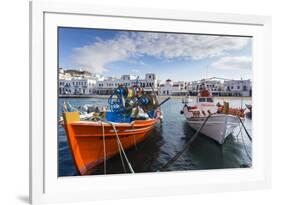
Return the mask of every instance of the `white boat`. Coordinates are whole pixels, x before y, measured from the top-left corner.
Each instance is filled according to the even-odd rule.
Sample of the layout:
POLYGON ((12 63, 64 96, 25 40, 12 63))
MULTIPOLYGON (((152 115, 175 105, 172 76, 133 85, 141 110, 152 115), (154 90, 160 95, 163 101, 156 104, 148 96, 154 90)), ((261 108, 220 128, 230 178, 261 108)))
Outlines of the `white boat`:
POLYGON ((211 94, 208 90, 204 88, 199 93, 196 99, 196 103, 190 106, 190 101, 184 105, 182 112, 187 120, 190 127, 196 130, 202 129, 199 132, 210 138, 216 141, 220 144, 224 143, 225 138, 231 134, 235 128, 239 126, 240 121, 239 117, 244 115, 243 110, 239 109, 231 109, 231 115, 229 107, 218 106, 214 102, 213 96, 211 94), (209 115, 210 116, 203 127, 201 128, 201 126, 209 115), (232 114, 234 112, 236 114, 232 114), (240 111, 240 113, 237 112, 240 111))

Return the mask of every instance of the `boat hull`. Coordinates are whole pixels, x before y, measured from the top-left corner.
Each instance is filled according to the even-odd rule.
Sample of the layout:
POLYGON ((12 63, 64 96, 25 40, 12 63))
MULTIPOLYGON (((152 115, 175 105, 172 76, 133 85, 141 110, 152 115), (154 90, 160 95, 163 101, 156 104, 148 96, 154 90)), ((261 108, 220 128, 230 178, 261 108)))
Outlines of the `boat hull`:
MULTIPOLYGON (((208 120, 200 132, 201 133, 210 138, 214 140, 220 144, 223 144, 226 137, 230 135, 237 126, 239 126, 240 121, 239 120, 237 116, 230 115, 226 114, 215 114, 211 116, 210 116, 208 120)), ((196 130, 200 129, 201 125, 202 125, 206 118, 207 117, 186 117, 188 123, 190 127, 196 130)))
POLYGON ((70 149, 77 169, 80 174, 84 175, 92 173, 95 169, 97 165, 119 153, 120 146, 118 144, 116 132, 124 150, 129 148, 144 140, 149 134, 152 130, 158 119, 138 120, 134 121, 131 123, 116 123, 98 122, 80 121, 79 113, 69 112, 64 114, 65 128, 70 149))

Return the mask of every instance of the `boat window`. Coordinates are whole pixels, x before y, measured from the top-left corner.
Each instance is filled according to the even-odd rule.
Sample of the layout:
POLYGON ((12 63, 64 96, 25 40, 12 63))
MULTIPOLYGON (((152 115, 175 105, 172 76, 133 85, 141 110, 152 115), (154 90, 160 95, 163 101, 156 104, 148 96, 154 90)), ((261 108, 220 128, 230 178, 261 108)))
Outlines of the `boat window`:
POLYGON ((206 102, 205 98, 199 98, 199 102, 206 102))
POLYGON ((207 98, 207 102, 213 102, 213 98, 207 98))

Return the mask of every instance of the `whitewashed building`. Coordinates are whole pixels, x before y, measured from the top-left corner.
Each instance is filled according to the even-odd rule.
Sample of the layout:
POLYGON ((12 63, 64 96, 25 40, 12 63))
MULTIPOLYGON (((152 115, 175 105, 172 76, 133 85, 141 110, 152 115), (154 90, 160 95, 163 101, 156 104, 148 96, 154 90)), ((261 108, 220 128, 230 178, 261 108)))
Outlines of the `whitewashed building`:
POLYGON ((187 82, 184 81, 174 82, 170 79, 167 79, 164 84, 160 84, 159 90, 159 94, 162 95, 171 95, 176 96, 185 95, 187 91, 187 82))
POLYGON ((59 94, 62 95, 87 95, 94 94, 96 81, 95 79, 87 78, 72 78, 68 79, 61 79, 59 82, 59 94))
POLYGON ((240 79, 242 80, 228 80, 224 82, 224 91, 226 95, 237 96, 251 96, 252 94, 252 85, 251 80, 244 80, 240 79))
POLYGON ((139 79, 139 82, 142 88, 143 87, 144 89, 148 89, 148 90, 152 88, 155 89, 159 88, 158 87, 158 83, 157 76, 153 73, 148 73, 146 74, 145 75, 145 79, 139 79))
POLYGON ((224 91, 224 85, 223 80, 222 80, 215 78, 211 78, 207 79, 204 79, 196 81, 191 81, 193 82, 188 83, 187 88, 188 92, 193 95, 197 95, 198 92, 203 85, 210 91, 211 91, 213 95, 220 95, 221 92, 224 91))
POLYGON ((58 91, 60 96, 67 95, 90 95, 95 93, 96 82, 103 79, 103 77, 98 75, 92 75, 90 72, 81 70, 64 70, 60 68, 59 71, 59 89, 58 91))
POLYGON ((163 84, 159 79, 158 81, 156 74, 152 73, 146 73, 143 79, 133 75, 123 75, 119 78, 111 77, 106 78, 97 74, 94 75, 87 71, 81 70, 67 70, 59 69, 59 87, 58 91, 60 96, 75 95, 109 95, 120 85, 124 85, 129 87, 133 86, 137 82, 146 92, 150 92, 153 90, 160 95, 177 96, 185 95, 188 93, 191 95, 197 95, 202 85, 203 85, 211 91, 213 95, 230 96, 252 96, 252 87, 251 80, 230 80, 218 78, 209 78, 190 82, 182 81, 174 82, 168 78, 163 84))
POLYGON ((197 95, 198 91, 200 90, 200 86, 204 85, 209 90, 210 90, 214 96, 251 96, 252 92, 252 89, 251 80, 230 80, 221 78, 217 78, 213 77, 215 78, 204 79, 197 81, 193 81, 187 84, 188 92, 192 95, 197 95))
POLYGON ((111 77, 110 77, 97 81, 96 86, 96 94, 101 94, 99 95, 106 94, 110 94, 115 90, 113 89, 117 88, 120 83, 118 79, 111 77))
POLYGON ((156 75, 153 73, 146 73, 144 79, 138 77, 134 75, 122 75, 121 78, 117 78, 109 77, 105 79, 96 82, 96 93, 99 94, 110 94, 120 85, 128 86, 129 87, 133 86, 136 82, 146 91, 151 91, 153 87, 153 89, 157 90, 157 87, 158 83, 156 75))

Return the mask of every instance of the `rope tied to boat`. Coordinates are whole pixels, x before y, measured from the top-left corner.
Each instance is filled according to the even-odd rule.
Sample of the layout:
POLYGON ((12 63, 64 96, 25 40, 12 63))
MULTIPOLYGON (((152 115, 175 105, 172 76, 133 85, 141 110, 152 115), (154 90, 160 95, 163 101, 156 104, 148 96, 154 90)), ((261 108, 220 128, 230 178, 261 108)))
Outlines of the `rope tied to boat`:
POLYGON ((243 133, 242 134, 242 129, 243 127, 240 122, 239 127, 239 131, 235 137, 237 141, 238 142, 239 142, 239 138, 237 138, 241 135, 242 142, 244 150, 250 160, 252 161, 252 158, 249 153, 246 147, 246 146, 243 133))
MULTIPOLYGON (((123 154, 126 161, 131 172, 131 173, 135 173, 131 165, 131 164, 128 159, 123 147, 117 132, 115 125, 113 123, 109 122, 113 128, 115 132, 116 137, 119 150, 120 156, 122 156, 122 154, 123 154), (120 150, 121 148, 121 152, 120 150)), ((122 163, 123 163, 123 159, 121 158, 122 159, 122 163)))
POLYGON ((200 132, 203 128, 211 116, 213 114, 209 114, 204 121, 200 127, 196 132, 191 138, 182 150, 180 151, 172 158, 165 164, 159 169, 159 171, 163 171, 165 170, 179 158, 187 149, 189 149, 190 146, 195 139, 196 139, 200 132))
POLYGON ((118 142, 118 140, 116 141, 117 143, 117 145, 120 157, 123 169, 126 174, 127 172, 126 168, 124 162, 124 161, 121 150, 120 146, 118 142))
MULTIPOLYGON (((250 155, 248 151, 244 140, 244 136, 242 132, 241 131, 242 144, 243 142, 244 149, 249 159, 252 161, 252 157, 250 155)), ((241 125, 240 124, 240 126, 241 126, 241 125)))
POLYGON ((242 125, 250 141, 252 142, 252 138, 248 132, 242 120, 239 116, 237 116, 240 121, 240 122, 242 125))

